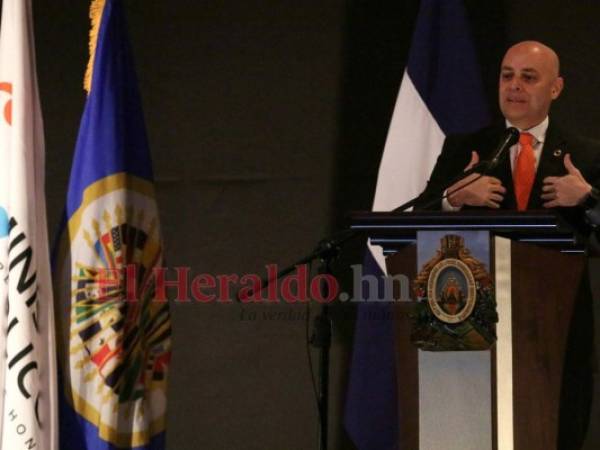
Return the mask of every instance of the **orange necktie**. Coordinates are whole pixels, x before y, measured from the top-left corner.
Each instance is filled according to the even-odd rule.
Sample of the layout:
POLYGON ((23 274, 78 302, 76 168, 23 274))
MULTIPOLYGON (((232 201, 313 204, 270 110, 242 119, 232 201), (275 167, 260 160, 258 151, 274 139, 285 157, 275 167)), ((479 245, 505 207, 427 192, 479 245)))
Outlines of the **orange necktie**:
POLYGON ((516 160, 513 175, 517 208, 520 211, 526 210, 535 176, 535 158, 532 145, 533 141, 533 137, 530 133, 522 132, 519 138, 520 149, 516 160))

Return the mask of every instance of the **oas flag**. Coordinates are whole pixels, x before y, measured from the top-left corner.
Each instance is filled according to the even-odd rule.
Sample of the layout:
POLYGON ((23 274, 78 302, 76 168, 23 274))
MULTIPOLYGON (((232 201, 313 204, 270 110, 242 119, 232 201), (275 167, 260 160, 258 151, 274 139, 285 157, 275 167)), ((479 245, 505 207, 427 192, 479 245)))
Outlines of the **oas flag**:
POLYGON ((65 227, 55 257, 55 283, 60 304, 60 369, 62 389, 61 404, 61 450, 104 449, 154 449, 165 448, 166 379, 170 356, 170 321, 168 304, 155 298, 155 270, 163 265, 163 256, 153 184, 152 168, 137 83, 127 34, 122 2, 118 0, 93 1, 91 8, 92 21, 90 70, 87 77, 88 95, 80 126, 71 172, 66 205, 65 227))

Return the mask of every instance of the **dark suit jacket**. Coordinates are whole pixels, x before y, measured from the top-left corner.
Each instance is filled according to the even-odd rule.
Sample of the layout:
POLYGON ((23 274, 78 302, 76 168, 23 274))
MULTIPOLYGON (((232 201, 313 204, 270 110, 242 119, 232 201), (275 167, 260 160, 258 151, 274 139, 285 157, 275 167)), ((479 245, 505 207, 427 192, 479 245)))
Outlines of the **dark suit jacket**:
MULTIPOLYGON (((583 444, 588 427, 593 389, 593 368, 594 364, 592 296, 587 275, 580 286, 568 340, 568 347, 563 375, 558 450, 579 450, 583 444)), ((585 179, 596 187, 600 187, 600 145, 559 129, 554 122, 550 122, 527 209, 543 209, 541 196, 544 178, 548 176, 562 176, 567 173, 563 160, 566 153, 570 153, 574 164, 582 173, 585 179)), ((420 209, 440 196, 457 174, 461 173, 470 161, 472 151, 477 151, 481 160, 490 160, 502 138, 505 128, 503 123, 471 134, 451 136, 447 138, 425 190, 414 209, 420 209)), ((489 175, 500 179, 507 191, 500 209, 517 209, 509 155, 507 151, 504 159, 489 175)), ((586 222, 583 207, 556 209, 580 237, 589 235, 591 229, 586 222)), ((441 209, 441 201, 433 203, 430 209, 441 209)))
MULTIPOLYGON (((562 176, 567 174, 563 160, 566 153, 570 153, 574 164, 582 173, 585 179, 595 186, 600 187, 600 145, 562 130, 551 119, 529 201, 528 210, 543 209, 543 201, 541 197, 544 178, 548 176, 562 176)), ((441 195, 455 176, 461 173, 470 161, 472 151, 477 151, 481 161, 491 159, 502 138, 505 128, 504 124, 498 124, 471 134, 449 136, 446 140, 425 190, 414 209, 419 209, 441 195)), ((509 156, 507 152, 499 165, 488 174, 499 179, 507 190, 500 209, 516 209, 516 202, 509 156)), ((587 234, 589 230, 584 218, 583 209, 579 207, 573 208, 556 208, 563 218, 581 234, 587 234)), ((431 209, 441 209, 441 202, 437 202, 431 209)))

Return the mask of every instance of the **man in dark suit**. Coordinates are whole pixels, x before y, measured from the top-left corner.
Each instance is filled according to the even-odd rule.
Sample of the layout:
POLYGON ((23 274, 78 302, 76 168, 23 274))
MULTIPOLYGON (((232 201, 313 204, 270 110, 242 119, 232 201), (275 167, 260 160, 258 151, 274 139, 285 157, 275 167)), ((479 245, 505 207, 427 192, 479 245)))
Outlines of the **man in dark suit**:
MULTIPOLYGON (((589 234, 589 227, 585 219, 585 212, 597 199, 595 186, 600 187, 600 146, 563 130, 548 115, 552 102, 560 96, 565 83, 559 73, 559 58, 553 50, 539 42, 525 41, 515 45, 508 50, 502 62, 499 83, 499 105, 506 122, 466 135, 448 136, 428 183, 415 209, 425 207, 450 211, 471 208, 513 209, 517 210, 555 208, 579 234, 589 234), (472 167, 480 161, 491 159, 507 127, 516 127, 520 133, 519 143, 510 148, 510 152, 497 167, 483 177, 476 173, 459 182, 449 186, 457 174, 472 167), (448 198, 437 201, 443 191, 448 198)), ((593 331, 591 292, 585 279, 573 317, 563 378, 558 450, 578 450, 582 447, 588 425, 593 383, 592 375, 593 331)))
MULTIPOLYGON (((562 130, 548 115, 552 101, 560 96, 565 82, 559 75, 559 61, 555 51, 538 42, 526 41, 515 45, 508 50, 502 62, 499 84, 499 104, 506 122, 466 135, 448 136, 419 204, 425 205, 445 191, 450 194, 446 200, 434 206, 435 209, 456 210, 465 207, 479 207, 511 209, 561 208, 561 212, 570 213, 564 209, 582 206, 592 191, 592 185, 600 184, 600 148, 594 143, 562 130), (507 126, 515 127, 524 134, 530 134, 533 157, 526 161, 519 163, 522 144, 513 145, 507 158, 489 174, 469 184, 479 175, 475 174, 452 186, 447 185, 461 171, 470 168, 480 161, 491 158, 507 126), (530 192, 521 194, 524 204, 518 205, 515 189, 518 180, 512 178, 518 168, 529 163, 530 192)), ((580 216, 581 211, 573 211, 580 216)))

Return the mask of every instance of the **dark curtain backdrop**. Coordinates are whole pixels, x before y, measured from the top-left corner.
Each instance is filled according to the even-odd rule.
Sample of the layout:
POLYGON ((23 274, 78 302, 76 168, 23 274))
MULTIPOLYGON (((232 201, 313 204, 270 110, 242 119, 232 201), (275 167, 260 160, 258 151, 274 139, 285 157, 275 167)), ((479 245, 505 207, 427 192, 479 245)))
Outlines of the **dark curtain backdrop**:
MULTIPOLYGON (((419 1, 335 0, 317 1, 267 0, 176 1, 164 2, 125 0, 155 169, 167 261, 173 266, 190 266, 193 273, 263 273, 265 263, 289 264, 310 251, 321 237, 344 225, 347 211, 370 208, 380 156, 403 71, 419 1)), ((172 305, 174 348, 169 396, 168 447, 173 450, 199 449, 298 450, 317 448, 317 413, 306 359, 304 307, 286 305, 246 306, 190 303, 172 305)), ((566 88, 552 115, 577 131, 600 139, 600 111, 596 106, 600 84, 600 50, 597 26, 600 16, 600 2, 533 1, 466 1, 491 108, 496 111, 496 83, 499 61, 508 44, 527 38, 542 40, 555 48, 561 56, 566 88)), ((50 232, 54 234, 64 201, 72 154, 84 101, 82 78, 87 61, 88 9, 87 1, 34 0, 38 70, 47 142, 47 186, 50 232)), ((353 325, 353 309, 335 305, 331 376, 331 449, 353 449, 342 429, 341 420, 353 325)), ((347 283, 348 265, 360 262, 362 245, 358 242, 346 250, 335 266, 340 279, 347 283)))

